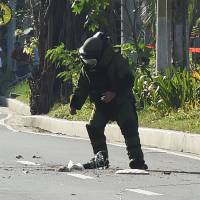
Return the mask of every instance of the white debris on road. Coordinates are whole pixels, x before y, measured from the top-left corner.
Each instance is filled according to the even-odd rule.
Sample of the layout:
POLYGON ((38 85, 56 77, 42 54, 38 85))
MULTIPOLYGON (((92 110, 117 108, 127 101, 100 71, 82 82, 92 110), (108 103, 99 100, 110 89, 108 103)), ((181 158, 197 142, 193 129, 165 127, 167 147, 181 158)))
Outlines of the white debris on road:
POLYGON ((126 169, 122 170, 119 170, 114 173, 119 174, 128 174, 143 175, 149 175, 149 172, 145 170, 137 169, 126 169))

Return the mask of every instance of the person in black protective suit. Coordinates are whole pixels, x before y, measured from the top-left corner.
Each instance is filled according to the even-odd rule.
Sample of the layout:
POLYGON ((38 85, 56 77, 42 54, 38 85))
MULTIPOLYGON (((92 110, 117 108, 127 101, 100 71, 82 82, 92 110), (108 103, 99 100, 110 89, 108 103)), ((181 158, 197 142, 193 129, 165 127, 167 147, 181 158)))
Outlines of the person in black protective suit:
POLYGON ((89 95, 91 101, 94 103, 94 108, 89 122, 86 127, 93 149, 94 155, 101 155, 104 161, 97 165, 96 156, 83 166, 88 169, 99 167, 109 168, 108 153, 104 131, 106 124, 110 121, 116 121, 119 126, 124 137, 130 162, 129 164, 130 168, 145 169, 149 168, 145 163, 143 153, 141 147, 138 129, 138 118, 135 105, 135 99, 132 90, 134 80, 132 72, 126 59, 121 56, 121 54, 114 51, 109 39, 104 33, 100 32, 87 39, 79 50, 80 56, 84 65, 81 70, 79 79, 70 103, 70 112, 72 115, 76 114, 76 109, 80 110, 89 95))

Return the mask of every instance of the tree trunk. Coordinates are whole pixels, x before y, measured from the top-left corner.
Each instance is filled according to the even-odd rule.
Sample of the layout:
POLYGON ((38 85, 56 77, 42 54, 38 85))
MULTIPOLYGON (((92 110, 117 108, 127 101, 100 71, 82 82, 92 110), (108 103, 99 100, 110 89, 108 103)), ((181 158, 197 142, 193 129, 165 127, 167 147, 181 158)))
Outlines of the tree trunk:
POLYGON ((173 1, 173 20, 174 18, 173 25, 173 43, 174 41, 173 50, 173 63, 177 66, 181 67, 185 67, 188 66, 189 58, 188 47, 189 49, 189 42, 188 23, 188 1, 186 0, 185 1, 179 0, 175 0, 177 1, 173 1))
MULTIPOLYGON (((56 0, 50 0, 47 9, 45 6, 45 2, 41 0, 40 15, 40 30, 39 41, 40 63, 40 68, 32 73, 32 76, 29 80, 30 87, 31 91, 30 104, 32 114, 47 114, 55 101, 60 99, 60 91, 66 91, 62 88, 64 87, 62 80, 56 79, 56 77, 60 70, 56 69, 57 68, 45 60, 45 55, 48 49, 52 48, 58 45, 63 41, 66 45, 67 49, 73 49, 80 45, 80 41, 82 31, 80 31, 80 19, 76 17, 72 13, 69 4, 66 9, 66 0, 60 0, 59 5, 56 0)), ((68 96, 69 96, 72 90, 70 84, 65 85, 70 85, 68 96)))
POLYGON ((170 39, 171 33, 171 0, 157 0, 157 22, 156 47, 156 65, 157 71, 164 71, 167 67, 171 66, 171 43, 170 39))

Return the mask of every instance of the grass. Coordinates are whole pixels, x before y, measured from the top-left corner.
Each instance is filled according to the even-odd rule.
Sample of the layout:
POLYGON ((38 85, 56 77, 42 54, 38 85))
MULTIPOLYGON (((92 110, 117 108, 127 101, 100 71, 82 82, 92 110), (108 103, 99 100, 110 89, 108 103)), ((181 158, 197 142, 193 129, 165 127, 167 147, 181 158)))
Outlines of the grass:
POLYGON ((30 90, 27 80, 25 80, 23 81, 18 83, 18 84, 10 86, 9 88, 8 86, 7 95, 8 97, 10 94, 11 93, 15 93, 17 95, 16 99, 26 104, 29 104, 30 90))
MULTIPOLYGON (((200 134, 200 108, 196 109, 185 111, 181 109, 177 111, 171 111, 170 113, 166 114, 157 111, 155 112, 149 109, 146 109, 142 111, 138 112, 140 126, 142 127, 157 128, 173 130, 182 131, 190 133, 196 133, 200 134)), ((66 104, 56 103, 53 107, 48 114, 48 115, 52 117, 78 121, 88 121, 90 117, 90 115, 92 111, 92 105, 88 100, 80 111, 77 111, 77 115, 71 116, 69 112, 69 104, 66 104)), ((30 90, 27 81, 22 81, 24 82, 19 83, 16 85, 8 88, 7 93, 8 94, 11 92, 19 95, 17 99, 27 104, 28 104, 29 100, 30 90)))
POLYGON ((199 119, 200 113, 200 108, 198 111, 198 109, 187 111, 187 112, 181 109, 178 111, 173 111, 167 114, 168 115, 164 115, 161 113, 157 112, 153 112, 149 110, 147 110, 137 113, 139 114, 139 118, 140 126, 145 127, 152 128, 156 128, 174 130, 181 131, 191 133, 196 133, 200 134, 200 117, 199 119))
MULTIPOLYGON (((180 131, 191 133, 196 133, 200 134, 200 109, 193 110, 185 112, 185 111, 181 109, 177 112, 178 111, 172 111, 166 115, 160 112, 153 112, 150 110, 146 109, 145 111, 138 112, 140 126, 142 127, 155 128, 166 129, 180 131)), ((78 113, 77 111, 77 115, 71 116, 69 113, 69 105, 56 104, 52 109, 49 114, 52 117, 61 118, 69 120, 82 121, 88 121, 90 117, 90 115, 92 111, 92 106, 88 101, 78 113)))
POLYGON ((5 74, 0 76, 0 91, 1 95, 5 96, 6 97, 11 97, 11 94, 16 94, 17 97, 15 98, 18 99, 20 101, 22 101, 24 103, 29 104, 30 90, 27 80, 24 80, 15 84, 11 83, 14 81, 14 77, 13 74, 5 74))
POLYGON ((54 106, 50 111, 49 114, 49 116, 59 118, 70 120, 79 121, 88 121, 90 117, 90 113, 92 112, 92 107, 93 107, 91 103, 90 102, 86 102, 80 111, 78 110, 76 115, 70 115, 69 110, 69 104, 65 104, 65 105, 57 103, 54 106))

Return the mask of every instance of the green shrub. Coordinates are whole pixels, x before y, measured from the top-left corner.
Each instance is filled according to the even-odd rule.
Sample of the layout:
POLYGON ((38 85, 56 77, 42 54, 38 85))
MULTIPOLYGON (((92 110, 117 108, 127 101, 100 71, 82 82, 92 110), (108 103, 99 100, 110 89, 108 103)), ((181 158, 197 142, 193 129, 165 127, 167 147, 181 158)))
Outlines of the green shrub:
POLYGON ((30 89, 29 85, 27 80, 24 80, 20 82, 15 85, 11 86, 8 88, 7 93, 16 93, 17 95, 17 99, 27 104, 29 103, 30 93, 31 92, 30 89))
POLYGON ((48 61, 52 63, 59 68, 60 73, 57 76, 57 77, 62 79, 64 82, 72 78, 74 83, 75 82, 77 81, 79 72, 82 66, 82 64, 81 60, 79 56, 78 50, 66 50, 64 45, 62 42, 60 45, 52 49, 50 49, 47 51, 46 58, 48 61))
POLYGON ((188 103, 192 105, 197 105, 199 101, 200 95, 200 82, 194 79, 191 74, 187 69, 176 69, 172 67, 167 69, 164 76, 160 74, 159 76, 154 77, 154 85, 159 88, 158 89, 158 94, 163 103, 167 110, 171 108, 174 109, 182 108, 188 103))
MULTIPOLYGON (((175 109, 182 108, 186 106, 192 107, 196 107, 199 105, 200 91, 200 81, 196 80, 192 75, 187 69, 178 69, 171 67, 166 69, 165 73, 156 75, 155 66, 151 67, 147 66, 152 64, 151 58, 154 56, 152 52, 143 45, 144 44, 139 45, 137 51, 134 45, 128 44, 124 44, 115 46, 115 48, 121 48, 123 56, 129 59, 129 63, 131 66, 135 76, 134 88, 133 88, 136 98, 137 106, 140 110, 149 107, 154 110, 159 110, 162 112, 170 111, 171 109, 175 109)), ((58 77, 62 78, 65 82, 68 78, 72 77, 73 83, 76 83, 80 69, 82 66, 77 50, 70 51, 65 49, 64 44, 62 44, 55 48, 48 51, 46 56, 47 60, 53 63, 58 67, 63 67, 58 77)))

